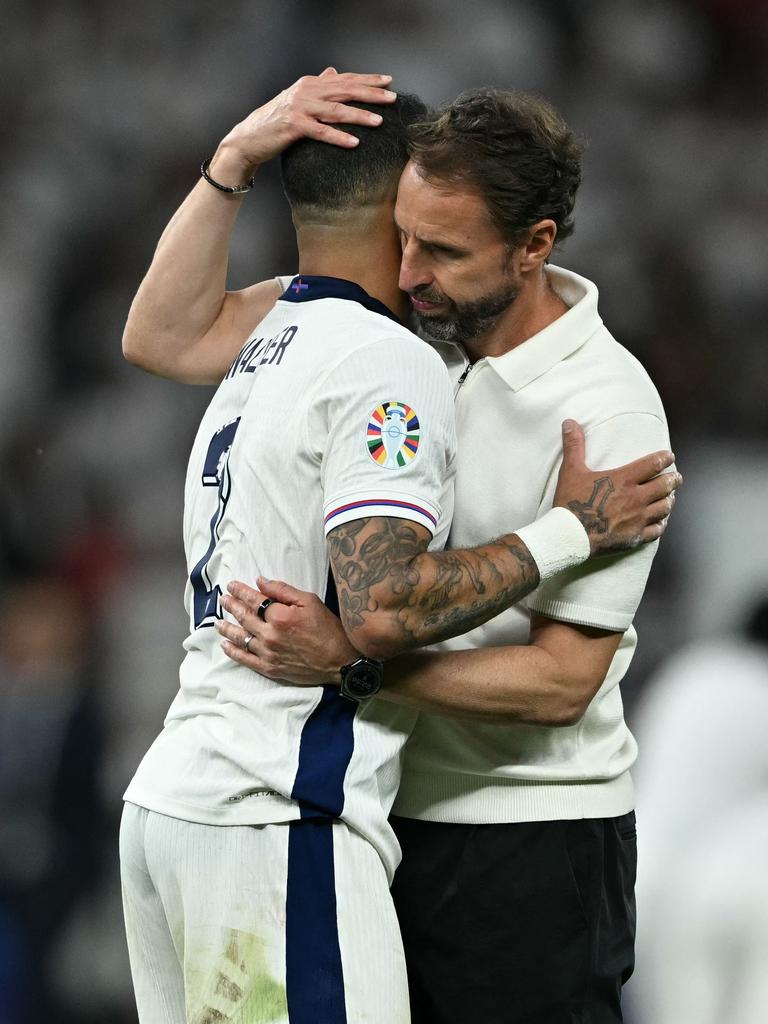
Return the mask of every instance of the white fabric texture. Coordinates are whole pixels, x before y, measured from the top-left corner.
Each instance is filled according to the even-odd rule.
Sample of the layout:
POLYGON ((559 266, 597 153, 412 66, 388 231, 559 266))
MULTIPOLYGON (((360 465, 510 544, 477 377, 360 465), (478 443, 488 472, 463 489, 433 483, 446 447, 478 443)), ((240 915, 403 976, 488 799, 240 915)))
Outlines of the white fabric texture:
MULTIPOLYGON (((445 642, 437 649, 450 650, 521 644, 528 642, 531 610, 565 621, 624 632, 604 683, 578 725, 562 728, 470 722, 422 712, 406 750, 403 779, 395 806, 396 814, 430 820, 477 823, 616 816, 633 808, 633 793, 629 772, 637 747, 624 721, 619 684, 631 660, 637 640, 631 622, 642 595, 657 544, 653 544, 613 558, 593 560, 546 580, 523 602, 467 634, 445 642)), ((449 541, 451 547, 471 546, 534 521, 550 510, 561 459, 561 423, 571 417, 585 428, 587 463, 594 469, 611 468, 670 445, 659 395, 642 367, 607 331, 598 315, 598 291, 592 283, 568 271, 548 267, 549 281, 570 309, 536 336, 501 356, 481 359, 471 369, 456 393, 458 448, 455 513, 449 541)), ((437 345, 455 383, 467 367, 466 355, 455 346, 437 345)))
MULTIPOLYGON (((126 932, 140 1024, 200 1024, 217 1020, 287 1024, 290 995, 286 973, 286 904, 289 825, 211 827, 160 815, 126 803, 121 826, 120 853, 126 932)), ((371 845, 340 822, 333 829, 337 922, 347 1020, 384 1024, 409 1024, 406 970, 400 935, 382 862, 371 845)), ((316 978, 297 979, 311 994, 316 978)))
MULTIPOLYGON (((261 677, 224 656, 213 622, 222 615, 216 596, 232 579, 253 583, 259 575, 286 580, 323 598, 328 585, 329 561, 324 514, 351 504, 332 523, 365 516, 406 516, 430 529, 435 547, 443 544, 451 518, 455 440, 451 384, 441 359, 355 286, 334 279, 310 278, 293 286, 301 298, 319 291, 318 299, 280 300, 243 346, 204 414, 190 457, 185 494, 184 538, 189 574, 185 596, 190 623, 178 694, 166 717, 164 729, 146 755, 126 793, 126 799, 150 810, 206 824, 255 824, 296 819, 301 811, 293 793, 300 773, 303 732, 316 711, 344 719, 350 703, 320 688, 292 687, 261 677), (395 447, 405 464, 386 467, 375 414, 385 406, 395 407, 393 430, 418 415, 418 430, 403 426, 395 447), (360 298, 322 297, 323 281, 360 298)), ((400 751, 416 716, 405 709, 375 705, 347 716, 354 721, 341 740, 350 745, 348 765, 335 761, 339 731, 330 726, 306 770, 315 772, 314 790, 323 790, 325 777, 335 776, 344 791, 337 804, 320 806, 323 813, 341 817, 375 844, 391 874, 400 854, 387 820, 397 781, 400 751)))

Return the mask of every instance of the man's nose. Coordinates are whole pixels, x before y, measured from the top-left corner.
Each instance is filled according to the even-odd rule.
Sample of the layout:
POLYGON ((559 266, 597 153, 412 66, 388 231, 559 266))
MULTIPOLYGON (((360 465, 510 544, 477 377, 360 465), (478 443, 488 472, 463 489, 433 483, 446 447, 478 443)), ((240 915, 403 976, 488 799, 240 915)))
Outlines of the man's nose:
POLYGON ((403 250, 399 280, 399 286, 402 291, 411 293, 418 286, 431 284, 433 280, 430 268, 425 260, 419 257, 415 251, 408 246, 403 250))

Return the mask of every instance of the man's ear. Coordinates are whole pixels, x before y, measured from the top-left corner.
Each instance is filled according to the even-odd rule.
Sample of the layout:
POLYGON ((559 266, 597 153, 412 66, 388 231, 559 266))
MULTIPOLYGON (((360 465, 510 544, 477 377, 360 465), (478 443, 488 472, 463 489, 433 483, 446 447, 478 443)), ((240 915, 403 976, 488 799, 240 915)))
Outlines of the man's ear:
POLYGON ((552 219, 543 219, 532 226, 529 231, 527 240, 520 246, 519 267, 521 272, 531 271, 540 267, 546 262, 550 255, 555 242, 557 231, 557 224, 552 219))

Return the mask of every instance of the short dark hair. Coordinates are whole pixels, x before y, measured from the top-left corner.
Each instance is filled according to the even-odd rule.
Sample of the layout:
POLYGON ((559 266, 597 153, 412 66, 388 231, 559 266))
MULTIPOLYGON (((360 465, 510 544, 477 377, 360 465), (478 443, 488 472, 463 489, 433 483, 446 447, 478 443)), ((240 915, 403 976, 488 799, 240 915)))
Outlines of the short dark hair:
POLYGON ((352 150, 311 139, 301 139, 284 151, 281 158, 281 176, 284 191, 292 208, 317 212, 338 211, 380 201, 397 181, 409 157, 409 127, 428 116, 428 109, 416 95, 399 92, 397 100, 391 104, 371 104, 354 102, 349 105, 381 114, 383 119, 378 128, 346 124, 333 126, 360 138, 360 144, 352 150))
POLYGON ((577 190, 581 181, 581 159, 584 148, 552 106, 542 99, 525 94, 491 89, 481 89, 464 93, 432 119, 414 127, 411 134, 411 157, 425 178, 473 188, 485 199, 494 222, 510 245, 520 244, 529 228, 542 219, 551 219, 557 224, 557 240, 562 241, 573 232, 573 209, 577 190))

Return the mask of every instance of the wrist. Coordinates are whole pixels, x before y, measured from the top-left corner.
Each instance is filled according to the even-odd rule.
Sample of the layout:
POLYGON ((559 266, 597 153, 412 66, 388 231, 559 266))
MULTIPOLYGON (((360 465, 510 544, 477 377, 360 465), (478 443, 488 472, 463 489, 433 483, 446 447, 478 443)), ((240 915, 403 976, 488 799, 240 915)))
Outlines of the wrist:
POLYGON ((588 559, 591 553, 591 548, 588 534, 575 514, 563 507, 555 507, 533 523, 515 532, 518 538, 523 541, 537 565, 541 582, 567 569, 576 567, 588 559))
POLYGON ((233 141, 225 139, 219 145, 210 161, 209 172, 220 184, 232 187, 244 186, 252 177, 258 166, 246 158, 242 152, 233 141))
POLYGON ((355 648, 350 645, 346 645, 343 649, 339 648, 332 651, 326 663, 325 669, 328 683, 340 687, 342 682, 342 669, 346 666, 354 662, 361 657, 361 653, 355 648))

